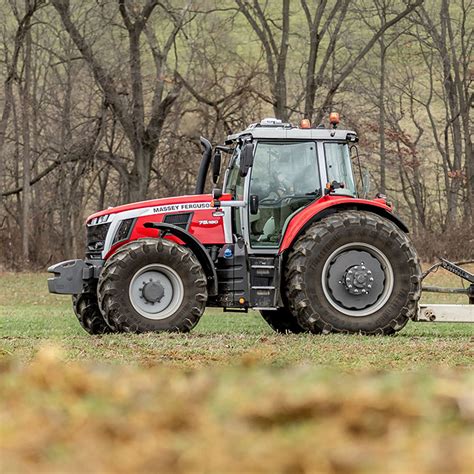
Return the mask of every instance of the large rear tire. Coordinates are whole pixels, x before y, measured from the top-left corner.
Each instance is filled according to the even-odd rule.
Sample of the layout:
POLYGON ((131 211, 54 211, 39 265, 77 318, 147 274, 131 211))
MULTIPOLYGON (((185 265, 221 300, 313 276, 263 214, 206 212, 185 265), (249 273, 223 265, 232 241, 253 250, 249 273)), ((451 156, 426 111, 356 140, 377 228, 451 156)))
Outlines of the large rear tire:
POLYGON ((99 308, 97 296, 95 286, 86 286, 83 293, 77 295, 73 295, 72 299, 74 312, 81 326, 91 335, 99 335, 113 332, 104 319, 99 308))
POLYGON ((294 315, 286 308, 279 308, 276 310, 260 310, 260 313, 263 318, 274 331, 280 333, 286 334, 289 333, 293 333, 297 334, 301 333, 306 332, 304 328, 300 326, 294 315))
POLYGON ((125 245, 106 262, 100 276, 98 286, 99 306, 105 319, 110 326, 119 331, 130 332, 188 332, 197 324, 204 311, 207 298, 207 281, 201 265, 191 250, 168 240, 160 239, 142 239, 125 245))
POLYGON ((415 314, 421 291, 421 270, 416 252, 409 239, 394 223, 371 212, 355 211, 344 211, 325 218, 314 224, 297 240, 288 258, 286 276, 288 301, 295 309, 297 320, 302 327, 312 332, 337 332, 371 334, 392 334, 402 329, 415 314))

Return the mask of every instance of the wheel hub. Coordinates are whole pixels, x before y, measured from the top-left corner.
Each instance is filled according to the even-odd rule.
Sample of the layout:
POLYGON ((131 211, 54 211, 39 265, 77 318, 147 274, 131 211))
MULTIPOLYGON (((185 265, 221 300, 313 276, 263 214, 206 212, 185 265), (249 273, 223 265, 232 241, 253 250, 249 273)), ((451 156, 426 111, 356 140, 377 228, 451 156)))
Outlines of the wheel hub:
POLYGON ((374 278, 371 270, 367 268, 363 261, 359 263, 361 264, 350 266, 346 271, 342 280, 342 283, 345 287, 348 292, 353 295, 365 294, 369 294, 373 286, 374 278))
POLYGON ((163 285, 158 281, 151 279, 147 282, 143 282, 144 286, 140 288, 141 293, 141 298, 144 298, 146 302, 148 302, 152 304, 159 303, 165 295, 165 291, 163 285))
POLYGON ((156 320, 165 319, 173 314, 177 310, 184 298, 184 290, 182 281, 177 272, 164 264, 154 263, 146 266, 137 271, 129 283, 129 295, 130 301, 135 310, 143 317, 156 320))
POLYGON ((327 277, 327 286, 331 296, 335 302, 343 308, 350 310, 362 310, 375 304, 384 290, 385 273, 380 261, 365 250, 353 250, 351 249, 340 253, 331 260, 327 277))

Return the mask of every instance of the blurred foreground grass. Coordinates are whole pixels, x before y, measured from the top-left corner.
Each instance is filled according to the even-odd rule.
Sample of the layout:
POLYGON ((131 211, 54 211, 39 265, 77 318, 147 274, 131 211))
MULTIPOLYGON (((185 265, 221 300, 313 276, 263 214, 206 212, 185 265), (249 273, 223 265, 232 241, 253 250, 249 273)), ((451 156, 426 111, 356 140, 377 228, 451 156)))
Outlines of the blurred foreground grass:
POLYGON ((460 473, 471 474, 474 461, 473 438, 474 416, 474 376, 465 372, 440 372, 435 375, 424 372, 336 374, 332 371, 305 366, 280 368, 263 367, 245 358, 235 367, 182 371, 167 367, 118 367, 62 361, 63 354, 51 346, 40 350, 31 364, 24 367, 4 357, 0 368, 0 472, 46 472, 50 473, 101 472, 131 473, 136 472, 192 473, 257 472, 282 473, 460 473))

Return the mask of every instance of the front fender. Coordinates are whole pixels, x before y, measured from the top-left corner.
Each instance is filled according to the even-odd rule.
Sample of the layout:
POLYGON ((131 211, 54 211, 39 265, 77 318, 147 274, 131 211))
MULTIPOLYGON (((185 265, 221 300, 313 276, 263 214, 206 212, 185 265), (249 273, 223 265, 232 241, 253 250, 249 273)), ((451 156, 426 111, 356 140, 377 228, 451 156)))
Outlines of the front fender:
POLYGON ((290 220, 284 231, 284 235, 280 246, 279 253, 282 253, 293 245, 298 236, 305 231, 308 226, 332 213, 349 209, 356 209, 373 212, 392 221, 402 230, 407 233, 410 232, 408 228, 399 217, 394 214, 391 207, 387 205, 385 199, 378 199, 370 200, 354 198, 342 196, 329 195, 322 198, 303 209, 290 220))
POLYGON ((194 236, 185 230, 177 226, 170 224, 159 222, 147 222, 142 225, 146 228, 154 228, 159 230, 163 233, 165 232, 173 235, 185 243, 192 251, 201 264, 208 280, 208 290, 210 295, 214 296, 218 294, 217 281, 217 273, 213 262, 205 248, 194 236))

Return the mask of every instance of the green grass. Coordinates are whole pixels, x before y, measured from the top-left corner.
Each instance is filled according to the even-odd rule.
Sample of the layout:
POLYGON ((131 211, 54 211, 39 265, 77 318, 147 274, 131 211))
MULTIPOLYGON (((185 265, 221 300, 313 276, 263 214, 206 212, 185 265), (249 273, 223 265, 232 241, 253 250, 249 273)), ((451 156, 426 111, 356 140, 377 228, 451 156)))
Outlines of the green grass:
MULTIPOLYGON (((247 314, 227 313, 212 309, 207 311, 196 328, 189 334, 123 334, 92 337, 85 333, 74 318, 69 297, 48 294, 46 286, 47 275, 25 273, 17 274, 5 273, 0 275, 0 354, 11 355, 23 361, 31 361, 40 346, 51 343, 61 347, 67 360, 103 361, 116 364, 131 363, 149 365, 161 364, 185 367, 237 364, 242 360, 250 359, 273 365, 306 364, 336 368, 345 371, 357 369, 388 369, 409 370, 426 367, 471 367, 473 360, 472 345, 474 330, 470 324, 409 323, 396 337, 374 337, 335 335, 316 336, 312 335, 280 335, 273 332, 255 311, 247 314)), ((448 273, 439 271, 429 283, 448 286, 459 284, 448 273)), ((463 302, 464 296, 443 296, 431 294, 424 297, 431 302, 463 302)))

